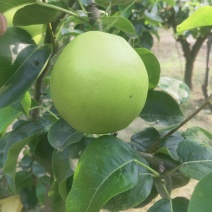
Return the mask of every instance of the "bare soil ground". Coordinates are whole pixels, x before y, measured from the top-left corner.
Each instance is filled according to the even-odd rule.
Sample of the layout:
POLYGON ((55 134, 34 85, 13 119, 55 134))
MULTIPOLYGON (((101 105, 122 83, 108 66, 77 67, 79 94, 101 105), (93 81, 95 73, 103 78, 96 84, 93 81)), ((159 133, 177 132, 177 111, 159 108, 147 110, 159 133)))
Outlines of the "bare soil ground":
MULTIPOLYGON (((185 60, 184 59, 180 44, 175 41, 172 31, 168 30, 161 30, 159 33, 160 37, 160 41, 155 40, 153 48, 151 49, 158 59, 160 63, 161 67, 161 76, 166 76, 173 77, 183 81, 185 60)), ((189 102, 183 105, 182 110, 185 116, 189 114, 197 108, 204 100, 204 98, 201 87, 204 81, 206 61, 206 41, 200 51, 197 57, 194 65, 193 86, 189 102)), ((193 126, 198 126, 212 132, 212 114, 209 108, 205 108, 194 118, 182 128, 186 129, 193 126)), ((146 126, 146 125, 141 119, 137 118, 129 127, 119 133, 118 137, 126 141, 130 140, 131 135, 137 132, 146 126)), ((172 197, 181 196, 188 198, 190 198, 197 181, 191 180, 189 184, 179 189, 175 189, 172 193, 172 197)), ((146 212, 151 205, 161 197, 157 197, 156 200, 152 201, 149 205, 141 209, 135 209, 127 210, 127 212, 146 212)), ((212 93, 212 71, 211 69, 210 77, 208 93, 212 93)), ((192 45, 195 41, 190 37, 189 41, 192 45)), ((212 70, 212 54, 210 60, 210 66, 212 70)))

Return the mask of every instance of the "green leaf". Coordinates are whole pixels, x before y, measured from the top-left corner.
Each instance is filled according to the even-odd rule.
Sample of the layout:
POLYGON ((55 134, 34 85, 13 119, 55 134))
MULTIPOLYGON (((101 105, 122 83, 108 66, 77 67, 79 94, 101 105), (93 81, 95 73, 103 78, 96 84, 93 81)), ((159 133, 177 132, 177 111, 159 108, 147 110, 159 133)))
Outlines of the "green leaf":
POLYGON ((81 30, 71 29, 67 28, 63 28, 61 31, 62 36, 77 36, 83 33, 83 31, 81 30))
POLYGON ((75 143, 81 140, 83 136, 83 133, 79 132, 70 126, 65 120, 61 118, 53 124, 53 125, 50 129, 48 135, 48 139, 50 143, 53 147, 59 151, 63 151, 68 145, 75 143))
POLYGON ((183 115, 176 101, 168 94, 162 91, 150 90, 148 94, 146 103, 142 111, 139 116, 146 121, 152 123, 165 125, 170 126, 175 125, 179 123, 183 120, 183 115))
POLYGON ((23 157, 19 163, 19 164, 22 168, 23 170, 27 170, 29 167, 30 169, 30 167, 32 164, 33 160, 31 156, 29 154, 28 156, 28 152, 27 154, 23 156, 23 157))
POLYGON ((79 159, 82 153, 86 147, 96 139, 97 138, 91 137, 86 137, 84 136, 79 142, 75 143, 72 144, 68 146, 68 147, 70 151, 70 158, 73 159, 79 159))
POLYGON ((32 173, 35 177, 40 178, 48 174, 47 173, 47 172, 45 168, 37 162, 35 160, 32 165, 32 173))
POLYGON ((56 212, 60 211, 62 212, 66 211, 65 208, 65 203, 63 199, 61 197, 58 190, 58 182, 56 181, 54 181, 51 186, 48 193, 48 197, 50 210, 52 212, 56 212))
POLYGON ((35 206, 37 202, 36 196, 35 193, 34 179, 33 175, 29 172, 23 171, 19 171, 21 172, 17 172, 15 180, 16 188, 17 186, 17 191, 20 197, 22 203, 24 207, 28 207, 30 208, 35 206))
POLYGON ((80 20, 79 18, 72 16, 70 16, 66 18, 66 23, 68 23, 72 22, 75 28, 77 25, 83 24, 84 24, 84 23, 89 21, 88 18, 88 16, 82 16, 80 20))
POLYGON ((194 190, 189 204, 188 211, 189 212, 200 212, 198 211, 210 212, 212 207, 212 197, 211 193, 212 189, 212 183, 211 185, 212 179, 212 172, 211 172, 203 178, 201 180, 196 186, 194 190))
POLYGON ((48 191, 49 186, 50 182, 50 181, 49 177, 45 176, 41 178, 38 178, 36 184, 36 188, 35 193, 36 191, 36 196, 40 204, 41 203, 43 205, 45 204, 46 200, 46 194, 48 191))
POLYGON ((53 164, 53 169, 55 177, 60 184, 64 179, 66 179, 72 175, 73 175, 74 172, 73 171, 71 168, 70 163, 70 149, 68 148, 64 149, 66 150, 60 151, 55 150, 53 154, 53 161, 52 166, 53 164), (60 165, 63 164, 63 166, 60 165))
POLYGON ((24 96, 21 100, 21 102, 20 102, 24 112, 25 112, 25 114, 29 115, 29 113, 31 106, 31 97, 29 92, 26 92, 24 96))
MULTIPOLYGON (((103 206, 109 200, 114 196, 129 189, 134 187, 138 181, 138 167, 135 162, 138 156, 136 154, 128 145, 119 139, 113 136, 102 136, 93 141, 84 151, 79 161, 74 175, 74 179, 71 191, 68 195, 66 202, 66 211, 91 212, 98 212, 103 206)), ((142 163, 146 164, 146 161, 142 159, 142 163)))
POLYGON ((59 193, 62 198, 64 202, 65 205, 65 201, 67 197, 67 196, 71 189, 73 181, 73 175, 70 176, 70 177, 64 180, 58 185, 58 189, 59 193))
POLYGON ((160 77, 160 65, 158 60, 154 54, 150 51, 146 49, 142 48, 137 48, 136 51, 139 55, 144 63, 148 74, 149 80, 149 89, 152 89, 156 87, 159 81, 160 77))
POLYGON ((126 210, 130 208, 134 207, 141 203, 147 198, 151 191, 153 184, 153 180, 151 175, 144 173, 141 172, 139 175, 138 183, 132 188, 124 192, 119 194, 111 199, 104 207, 105 208, 110 211, 119 211, 126 210))
POLYGON ((177 26, 177 30, 178 34, 183 34, 184 31, 189 30, 195 28, 207 26, 212 26, 212 6, 204 6, 198 9, 189 16, 184 22, 177 26))
POLYGON ((14 184, 16 172, 16 165, 19 154, 25 145, 29 143, 32 138, 34 138, 43 132, 44 129, 42 124, 38 121, 30 121, 22 124, 14 130, 11 134, 7 139, 6 148, 4 158, 4 165, 3 169, 4 173, 8 176, 10 180, 9 184, 12 190, 15 191, 15 184, 14 184))
POLYGON ((178 161, 179 160, 179 156, 178 155, 177 150, 179 143, 183 141, 184 140, 184 136, 183 138, 180 133, 175 133, 173 134, 166 139, 162 144, 156 151, 156 153, 163 153, 167 155, 170 155, 173 159, 178 161))
POLYGON ((16 70, 11 68, 12 65, 17 57, 18 54, 26 47, 30 44, 35 45, 35 43, 30 34, 24 30, 19 28, 13 27, 9 27, 6 32, 3 36, 0 36, 0 47, 1 45, 0 52, 0 65, 1 63, 0 70, 0 90, 4 84, 10 79, 16 70))
POLYGON ((189 128, 185 131, 184 131, 182 135, 187 138, 194 140, 200 141, 205 143, 205 147, 206 146, 212 147, 211 140, 212 142, 212 134, 205 130, 199 127, 195 126, 196 127, 189 128))
POLYGON ((135 34, 135 30, 134 27, 131 22, 127 19, 123 17, 119 16, 110 16, 108 17, 107 16, 101 17, 102 23, 105 29, 106 28, 109 26, 110 28, 113 27, 114 27, 124 32, 132 34, 135 34))
MULTIPOLYGON (((32 4, 23 7, 16 12, 14 16, 13 21, 14 26, 24 26, 38 24, 45 24, 50 23, 55 21, 60 17, 63 12, 53 9, 38 5, 34 4, 32 4)), ((62 1, 58 1, 60 2, 52 2, 48 4, 50 4, 63 8, 67 9, 67 5, 62 1)))
POLYGON ((4 155, 6 147, 6 143, 7 139, 9 136, 11 132, 10 132, 8 133, 7 133, 2 136, 0 136, 0 167, 1 171, 4 165, 4 160, 3 162, 4 158, 4 155))
POLYGON ((118 5, 119 14, 124 17, 128 19, 132 13, 133 9, 135 8, 135 4, 132 4, 129 8, 129 5, 118 5))
POLYGON ((66 187, 66 180, 74 174, 74 172, 71 167, 70 160, 70 149, 69 147, 62 151, 59 151, 55 150, 52 157, 52 164, 54 175, 58 182, 59 186, 59 192, 61 196, 65 201, 66 198, 68 193, 66 187), (65 189, 63 189, 63 185, 65 184, 65 189), (62 166, 60 165, 63 164, 62 166))
POLYGON ((183 197, 177 197, 172 200, 166 199, 161 199, 155 203, 152 207, 149 208, 148 212, 171 212, 169 211, 178 212, 187 212, 188 205, 189 203, 188 199, 187 199, 183 197))
POLYGON ((148 127, 150 128, 146 128, 141 131, 140 131, 132 136, 131 139, 131 143, 130 143, 133 149, 137 150, 135 151, 147 152, 150 147, 151 146, 155 143, 154 142, 160 138, 160 135, 158 131, 154 128, 152 127, 148 127))
POLYGON ((180 104, 185 102, 189 99, 190 95, 190 90, 188 86, 183 82, 179 80, 173 78, 167 77, 160 77, 160 80, 158 86, 163 90, 168 93, 180 103, 180 104))
POLYGON ((151 12, 150 13, 146 11, 145 11, 144 15, 145 13, 145 20, 147 20, 150 24, 158 26, 159 24, 163 22, 163 21, 158 15, 151 12))
POLYGON ((153 45, 153 38, 151 34, 152 33, 147 32, 149 31, 145 31, 139 36, 140 46, 140 47, 144 48, 151 49, 153 45))
POLYGON ((83 137, 79 142, 71 144, 62 151, 59 151, 55 150, 52 156, 52 167, 54 174, 55 177, 58 183, 58 190, 60 194, 64 201, 66 199, 67 195, 70 190, 73 179, 73 173, 74 173, 72 169, 76 165, 72 164, 72 159, 78 159, 88 144, 96 138, 88 137, 83 137), (63 166, 60 165, 63 164, 63 166))
POLYGON ((52 47, 50 45, 46 45, 39 48, 35 46, 30 45, 22 50, 20 54, 17 57, 11 68, 11 69, 16 70, 12 72, 14 73, 10 78, 3 86, 0 90, 0 108, 8 105, 14 102, 23 96, 24 94, 30 87, 39 75, 41 71, 42 71, 48 60, 50 56, 52 51, 52 47))
MULTIPOLYGON (((186 185, 190 182, 190 178, 186 176, 182 173, 180 171, 176 171, 172 174, 171 179, 171 181, 170 185, 171 185, 170 187, 171 189, 180 188, 186 185)), ((177 167, 177 163, 176 166, 174 167, 177 167)), ((173 170, 173 167, 172 168, 173 170)))
POLYGON ((174 6, 175 4, 175 0, 158 0, 159 3, 160 1, 168 3, 170 6, 174 6))
POLYGON ((179 143, 177 151, 179 156, 179 157, 183 164, 180 168, 180 171, 189 177, 194 178, 199 180, 209 173, 212 169, 212 134, 198 127, 192 127, 182 134, 185 138, 185 140, 179 143))
POLYGON ((16 102, 12 104, 12 107, 26 114, 27 115, 29 115, 29 113, 31 106, 31 97, 29 92, 26 92, 23 97, 22 99, 16 101, 16 102))
MULTIPOLYGON (((99 5, 103 7, 108 7, 111 2, 111 6, 119 5, 123 5, 128 4, 134 0, 97 0, 95 1, 97 5, 99 5)), ((81 0, 83 1, 85 0, 81 0)))
POLYGON ((26 171, 20 171, 16 173, 15 183, 17 190, 18 193, 22 192, 20 191, 27 188, 31 188, 33 185, 33 175, 30 173, 26 171))
POLYGON ((133 208, 137 208, 135 209, 140 208, 141 208, 145 206, 151 202, 155 200, 154 199, 158 196, 158 193, 156 187, 153 185, 155 184, 153 184, 151 192, 147 198, 140 204, 133 208))
MULTIPOLYGON (((41 135, 36 140, 37 144, 34 146, 34 150, 32 153, 32 145, 30 145, 32 154, 33 154, 33 158, 41 165, 42 165, 49 174, 52 174, 53 170, 52 169, 52 157, 54 149, 53 148, 49 143, 48 139, 47 138, 47 133, 45 133, 41 135)), ((33 142, 31 143, 35 144, 35 142, 33 142)), ((47 128, 46 131, 48 130, 47 128)), ((43 116, 42 118, 44 118, 43 116)))
POLYGON ((86 0, 80 0, 83 5, 87 7, 88 5, 88 1, 86 0))
POLYGON ((13 108, 10 106, 0 109, 0 134, 4 132, 9 125, 18 117, 22 114, 17 110, 13 108))
POLYGON ((1 0, 0 3, 0 12, 5 12, 7 10, 20 5, 23 4, 32 3, 36 1, 37 0, 1 0))

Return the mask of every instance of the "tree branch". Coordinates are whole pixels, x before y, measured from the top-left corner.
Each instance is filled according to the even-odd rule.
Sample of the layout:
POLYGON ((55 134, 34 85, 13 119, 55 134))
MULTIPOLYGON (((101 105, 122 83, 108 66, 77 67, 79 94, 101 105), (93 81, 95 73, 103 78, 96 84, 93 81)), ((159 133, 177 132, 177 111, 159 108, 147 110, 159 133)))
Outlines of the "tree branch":
MULTIPOLYGON (((38 104, 42 104, 42 97, 43 91, 42 93, 43 80, 48 72, 51 66, 50 63, 51 63, 51 59, 57 51, 58 50, 58 46, 54 35, 56 31, 57 27, 60 22, 60 20, 64 17, 66 13, 64 13, 60 15, 54 23, 48 24, 47 23, 47 28, 46 32, 45 41, 43 41, 47 44, 51 43, 53 46, 53 51, 52 55, 49 60, 45 68, 41 74, 38 78, 35 83, 34 95, 34 99, 38 104)), ((36 109, 32 110, 31 115, 32 119, 36 119, 39 117, 40 113, 40 108, 34 108, 36 109)), ((69 1, 70 5, 72 5, 75 1, 71 0, 73 1, 69 1)))
POLYGON ((175 128, 171 130, 167 133, 163 135, 151 146, 150 147, 148 150, 148 152, 152 152, 156 150, 161 144, 162 141, 164 141, 173 134, 180 128, 184 125, 199 113, 203 108, 209 104, 212 99, 212 93, 202 104, 201 106, 192 113, 180 123, 175 128))
POLYGON ((206 35, 202 37, 201 36, 196 39, 196 41, 193 46, 191 50, 191 55, 194 61, 202 45, 206 39, 207 37, 207 35, 206 35))

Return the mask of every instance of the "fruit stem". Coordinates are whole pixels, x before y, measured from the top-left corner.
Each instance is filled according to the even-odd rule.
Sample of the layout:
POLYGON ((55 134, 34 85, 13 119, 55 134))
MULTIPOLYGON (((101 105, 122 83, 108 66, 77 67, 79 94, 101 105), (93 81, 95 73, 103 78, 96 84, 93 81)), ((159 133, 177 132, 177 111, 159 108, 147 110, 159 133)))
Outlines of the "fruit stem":
POLYGON ((156 142, 148 149, 148 152, 152 152, 159 147, 162 141, 167 139, 167 138, 173 134, 180 128, 184 125, 194 117, 205 107, 211 102, 212 98, 212 93, 202 104, 199 108, 194 111, 186 118, 174 128, 167 133, 165 134, 156 142))
POLYGON ((78 14, 66 9, 53 5, 41 2, 42 1, 36 0, 35 3, 35 4, 49 8, 64 12, 73 16, 77 18, 86 23, 89 23, 86 21, 78 15, 78 14))

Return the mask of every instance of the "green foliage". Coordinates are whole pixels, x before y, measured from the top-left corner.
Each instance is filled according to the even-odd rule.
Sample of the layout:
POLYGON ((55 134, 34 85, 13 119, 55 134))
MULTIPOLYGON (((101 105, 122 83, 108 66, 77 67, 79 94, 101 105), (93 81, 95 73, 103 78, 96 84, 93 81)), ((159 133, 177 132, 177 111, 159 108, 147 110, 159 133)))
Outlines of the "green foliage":
POLYGON ((2 89, 3 85, 7 82, 17 69, 15 67, 13 68, 14 60, 20 52, 22 48, 19 48, 20 45, 24 47, 30 44, 34 46, 35 43, 32 39, 29 33, 21 29, 13 27, 7 29, 7 31, 4 35, 0 37, 0 46, 1 44, 0 53, 0 61, 1 65, 0 69, 1 73, 0 84, 0 89, 2 89))
POLYGON ((185 198, 181 197, 177 197, 172 200, 166 199, 162 199, 156 202, 148 211, 149 212, 171 212, 169 211, 178 212, 186 212, 187 210, 189 201, 185 198))
MULTIPOLYGON (((196 115, 185 118, 180 106, 189 101, 190 91, 186 84, 176 79, 166 76, 160 77, 160 63, 154 54, 149 50, 153 44, 153 35, 158 38, 157 29, 162 25, 171 25, 170 18, 174 14, 176 24, 182 23, 178 28, 178 33, 187 30, 195 36, 193 28, 198 28, 198 35, 211 29, 211 6, 200 7, 185 21, 190 11, 201 4, 197 1, 193 4, 179 4, 173 0, 155 1, 131 1, 115 0, 111 2, 107 0, 96 0, 97 6, 100 10, 100 17, 93 26, 89 21, 88 14, 78 2, 73 0, 39 2, 34 0, 0 0, 0 12, 4 12, 9 9, 24 4, 31 3, 18 10, 14 17, 14 25, 24 25, 45 24, 47 29, 45 33, 45 39, 37 46, 30 34, 26 31, 17 27, 9 27, 4 35, 0 37, 0 176, 0 198, 14 194, 18 194, 25 209, 39 209, 45 207, 53 211, 81 212, 88 211, 93 212, 98 211, 102 208, 112 211, 121 211, 131 208, 145 206, 159 194, 161 198, 147 211, 156 212, 210 211, 211 205, 210 192, 212 164, 212 134, 198 126, 187 129, 178 129, 196 115), (119 134, 99 135, 88 135, 77 131, 63 120, 55 109, 50 97, 49 86, 50 73, 59 54, 72 39, 82 33, 92 30, 96 30, 102 27, 103 31, 121 36, 131 44, 145 64, 149 78, 149 90, 146 103, 139 116, 146 124, 131 136, 130 142, 119 139, 119 134), (188 183, 191 178, 199 181, 190 200, 182 197, 171 198, 171 191, 175 188, 182 187, 188 183)), ((88 6, 87 1, 81 0, 83 6, 88 6)))
POLYGON ((136 51, 139 55, 143 61, 147 70, 149 79, 149 89, 151 89, 155 88, 158 84, 160 77, 160 66, 159 62, 155 56, 152 52, 144 48, 137 48, 136 51), (152 71, 153 69, 154 71, 154 72, 152 71))
POLYGON ((146 103, 140 115, 141 118, 148 122, 158 124, 156 123, 163 124, 168 126, 172 125, 175 125, 181 122, 183 118, 183 115, 176 101, 168 94, 164 92, 156 90, 150 90, 148 94, 146 103))
POLYGON ((123 17, 119 16, 111 16, 107 17, 105 16, 101 18, 101 20, 104 28, 105 25, 105 28, 109 27, 113 27, 117 28, 117 29, 127 33, 134 34, 135 34, 135 30, 131 22, 127 19, 123 17))
POLYGON ((5 107, 1 109, 0 110, 0 115, 1 119, 0 120, 0 132, 1 134, 4 133, 7 127, 20 115, 22 114, 17 110, 10 106, 6 107, 5 107))
POLYGON ((211 185, 212 173, 210 173, 207 175, 202 179, 200 181, 195 188, 190 201, 188 209, 189 212, 196 212, 200 210, 207 212, 209 212, 212 205, 211 196, 211 192, 210 194, 211 189, 211 185))
POLYGON ((207 26, 212 26, 212 7, 210 6, 205 6, 198 9, 193 13, 192 12, 191 16, 182 23, 179 26, 178 24, 177 31, 180 35, 181 34, 186 30, 189 30, 195 28, 207 26))
POLYGON ((15 0, 17 1, 11 0, 1 0, 0 5, 0 12, 5 12, 7 10, 12 8, 23 4, 32 3, 36 1, 37 0, 15 0))
MULTIPOLYGON (((30 4, 32 5, 28 5, 18 10, 17 11, 14 16, 13 20, 13 24, 16 26, 24 26, 36 24, 45 24, 53 22, 57 20, 62 14, 62 12, 57 10, 40 6, 35 4, 30 4)), ((68 9, 67 5, 62 1, 58 1, 60 2, 51 3, 50 1, 50 4, 61 7, 62 8, 68 9)))
POLYGON ((212 148, 211 146, 212 134, 198 127, 194 127, 194 128, 189 129, 182 134, 186 138, 179 145, 177 150, 180 160, 183 162, 181 167, 180 168, 181 172, 185 174, 190 177, 200 180, 202 178, 210 172, 211 172, 212 166, 212 148))
POLYGON ((2 53, 1 52, 0 57, 3 62, 3 69, 1 69, 2 79, 0 90, 0 96, 1 100, 0 104, 0 108, 7 106, 13 103, 21 98, 31 86, 43 69, 43 67, 47 62, 50 56, 53 48, 49 45, 45 45, 41 47, 37 47, 27 33, 24 30, 11 27, 4 36, 0 38, 0 44, 3 43, 3 48, 1 49, 2 53), (19 53, 19 45, 23 46, 21 51, 19 53), (13 51, 17 56, 13 63, 14 57, 13 51), (17 35, 18 40, 17 43, 15 41, 17 35), (13 44, 14 49, 9 47, 13 44), (24 45, 26 44, 32 44, 30 45, 24 45))
POLYGON ((79 132, 74 129, 69 125, 63 119, 59 119, 58 121, 54 123, 52 127, 50 129, 48 135, 48 139, 50 143, 55 149, 59 151, 63 151, 65 148, 71 144, 78 142, 82 139, 83 135, 83 133, 79 132))
MULTIPOLYGON (((138 157, 134 151, 126 144, 120 140, 112 136, 102 136, 97 139, 90 144, 85 150, 80 158, 78 165, 75 172, 72 189, 68 196, 66 201, 66 205, 67 211, 99 211, 104 204, 114 196, 120 193, 130 189, 134 187, 138 182, 138 176, 144 174, 146 175, 149 172, 145 169, 139 169, 136 163, 137 160, 142 161, 139 163, 146 165, 148 164, 143 159, 138 157), (111 144, 113 147, 111 150, 111 144)), ((121 197, 122 202, 126 198, 124 194, 121 197)))
POLYGON ((190 90, 188 86, 183 82, 179 80, 168 77, 163 77, 165 76, 161 77, 160 76, 160 80, 158 84, 158 87, 169 94, 173 97, 181 104, 187 101, 189 101, 188 100, 190 96, 190 90))

